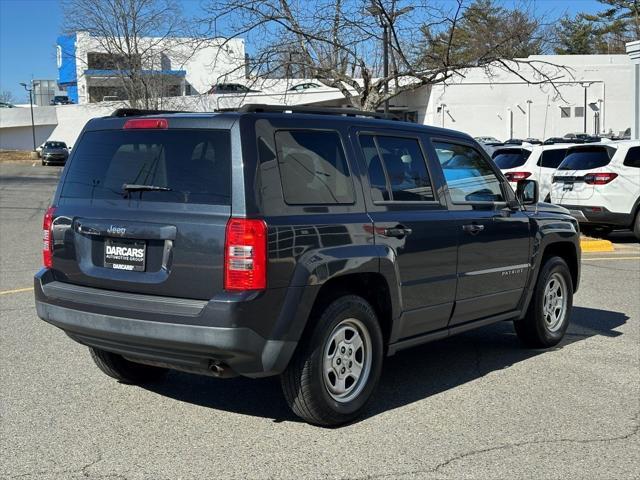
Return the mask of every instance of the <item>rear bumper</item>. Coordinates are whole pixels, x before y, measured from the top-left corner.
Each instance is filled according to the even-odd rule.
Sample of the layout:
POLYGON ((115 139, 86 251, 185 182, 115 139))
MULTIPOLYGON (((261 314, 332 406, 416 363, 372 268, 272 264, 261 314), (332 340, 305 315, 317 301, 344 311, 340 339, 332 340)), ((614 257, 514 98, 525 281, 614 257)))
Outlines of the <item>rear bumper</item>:
MULTIPOLYGON (((108 303, 114 301, 114 292, 65 284, 51 280, 47 270, 43 270, 36 275, 34 282, 37 314, 41 319, 63 330, 74 340, 82 344, 120 354, 134 361, 202 374, 232 376, 236 374, 251 377, 261 377, 279 374, 285 369, 298 343, 292 340, 266 338, 250 328, 243 326, 218 326, 208 325, 205 317, 210 314, 206 302, 127 294, 120 301, 129 305, 131 316, 124 310, 117 311, 110 308, 108 303), (164 311, 164 321, 155 321, 143 318, 131 318, 142 312, 150 313, 153 308, 164 311), (166 312, 170 312, 175 321, 166 321, 166 312)), ((218 305, 216 314, 221 313, 218 305)))
POLYGON ((567 208, 572 216, 577 219, 579 223, 586 224, 617 227, 622 228, 626 228, 630 226, 633 220, 633 216, 629 213, 628 214, 622 213, 612 212, 604 207, 596 206, 578 206, 561 204, 561 206, 567 208))

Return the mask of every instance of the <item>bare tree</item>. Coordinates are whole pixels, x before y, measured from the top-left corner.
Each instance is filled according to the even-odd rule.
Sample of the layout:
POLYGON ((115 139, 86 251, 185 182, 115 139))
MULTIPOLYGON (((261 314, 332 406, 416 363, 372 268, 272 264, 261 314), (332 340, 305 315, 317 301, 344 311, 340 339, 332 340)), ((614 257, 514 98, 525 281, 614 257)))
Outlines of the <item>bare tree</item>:
POLYGON ((0 91, 0 102, 2 103, 13 104, 14 102, 14 98, 13 93, 7 90, 2 90, 4 91, 0 91))
POLYGON ((401 93, 444 81, 474 66, 511 72, 524 81, 535 84, 552 82, 560 75, 558 66, 515 57, 519 55, 539 53, 542 48, 538 37, 542 27, 540 22, 527 20, 527 12, 519 11, 516 17, 512 11, 495 7, 491 0, 456 0, 451 8, 438 7, 433 1, 368 0, 211 0, 206 11, 216 23, 228 26, 227 38, 246 37, 254 49, 250 72, 257 77, 279 76, 283 71, 302 71, 327 86, 337 88, 353 106, 367 110, 374 110, 387 100, 401 93), (382 51, 385 29, 391 67, 385 75, 382 51), (494 8, 494 15, 488 17, 482 12, 489 7, 494 8), (473 32, 483 26, 482 36, 473 32), (509 28, 505 29, 505 19, 509 28))
MULTIPOLYGON (((123 90, 132 107, 157 108, 160 98, 167 93, 173 93, 166 86, 173 83, 165 70, 169 57, 176 62, 178 69, 197 51, 202 42, 191 30, 190 25, 183 16, 180 3, 175 0, 63 0, 63 8, 67 21, 66 28, 67 32, 85 32, 89 34, 90 40, 96 47, 95 52, 91 52, 91 63, 111 72, 118 80, 119 88, 123 90)), ((79 60, 87 61, 86 57, 79 60)))

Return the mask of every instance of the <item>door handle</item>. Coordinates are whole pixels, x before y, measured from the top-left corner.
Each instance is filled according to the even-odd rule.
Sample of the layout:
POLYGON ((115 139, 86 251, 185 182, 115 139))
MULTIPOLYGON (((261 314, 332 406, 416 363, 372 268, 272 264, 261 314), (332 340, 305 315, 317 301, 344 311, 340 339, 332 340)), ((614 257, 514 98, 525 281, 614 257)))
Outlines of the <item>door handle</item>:
POLYGON ((472 235, 476 235, 484 230, 484 225, 473 223, 474 224, 463 225, 463 230, 467 233, 471 234, 472 235))
POLYGON ((412 229, 404 227, 400 225, 392 228, 386 228, 382 231, 382 235, 389 237, 402 238, 406 237, 412 233, 412 229))

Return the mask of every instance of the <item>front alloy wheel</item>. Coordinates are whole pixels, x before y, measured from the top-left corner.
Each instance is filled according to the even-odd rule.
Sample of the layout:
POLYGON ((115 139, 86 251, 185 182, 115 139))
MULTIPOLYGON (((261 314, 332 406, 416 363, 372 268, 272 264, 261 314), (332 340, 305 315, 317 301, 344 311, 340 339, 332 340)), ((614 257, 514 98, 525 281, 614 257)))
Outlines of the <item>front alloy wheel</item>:
POLYGON ((566 283, 563 277, 560 273, 554 273, 547 282, 544 293, 543 306, 543 313, 547 328, 551 332, 557 332, 563 323, 567 312, 567 288, 566 283))
POLYGON ((568 327, 572 307, 573 287, 571 273, 565 260, 560 257, 554 256, 543 259, 541 268, 528 309, 524 318, 516 320, 514 324, 516 332, 520 340, 527 346, 537 348, 545 348, 557 345, 562 339, 568 327))

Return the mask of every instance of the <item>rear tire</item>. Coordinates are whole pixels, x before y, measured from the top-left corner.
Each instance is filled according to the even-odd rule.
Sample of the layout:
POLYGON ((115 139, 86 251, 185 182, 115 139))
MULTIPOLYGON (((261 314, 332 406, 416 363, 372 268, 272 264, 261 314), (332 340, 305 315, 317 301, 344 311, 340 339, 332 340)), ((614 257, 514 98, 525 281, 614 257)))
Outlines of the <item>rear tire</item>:
POLYGON ((123 383, 132 384, 154 383, 163 380, 168 372, 167 369, 132 362, 117 354, 91 347, 89 347, 92 359, 101 371, 107 375, 123 383))
POLYGON ((637 212, 636 212, 633 229, 633 232, 637 240, 640 241, 640 211, 639 211, 637 212))
POLYGON ((562 340, 568 327, 572 308, 573 286, 570 271, 566 262, 560 257, 555 256, 545 259, 536 283, 535 290, 526 314, 524 318, 513 322, 518 337, 526 346, 534 348, 548 348, 556 345, 562 340))
POLYGON ((301 343, 285 372, 281 375, 281 384, 286 401, 294 413, 309 423, 322 426, 337 426, 351 421, 361 414, 370 399, 379 379, 383 358, 383 337, 375 312, 369 303, 361 297, 348 295, 335 300, 310 320, 316 326, 301 343))

